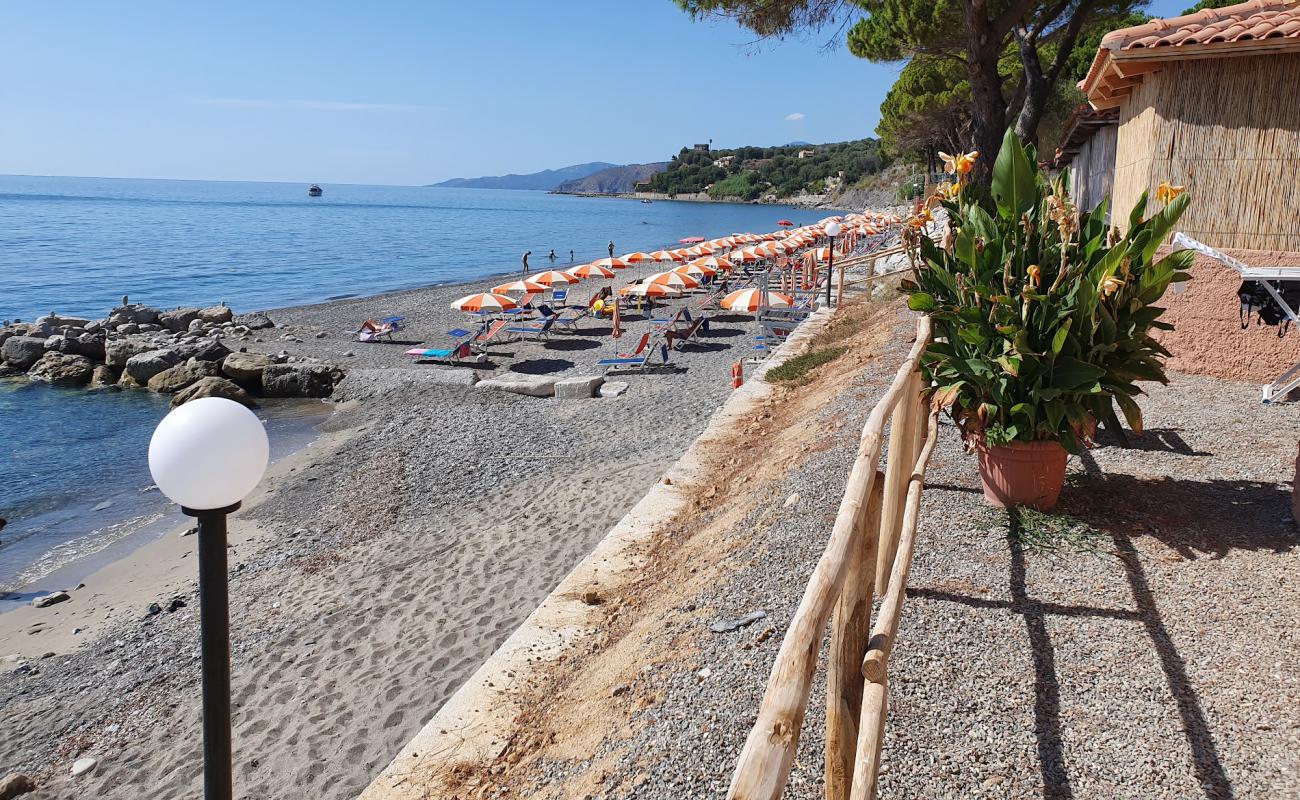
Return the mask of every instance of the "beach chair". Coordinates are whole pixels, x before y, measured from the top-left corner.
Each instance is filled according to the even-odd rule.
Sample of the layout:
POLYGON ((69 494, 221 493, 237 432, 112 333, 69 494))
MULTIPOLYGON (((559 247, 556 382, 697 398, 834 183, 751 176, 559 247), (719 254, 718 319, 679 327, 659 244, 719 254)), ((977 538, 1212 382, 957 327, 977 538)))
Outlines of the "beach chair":
POLYGON ((508 326, 503 329, 505 333, 510 334, 510 341, 518 341, 528 339, 543 339, 548 337, 558 317, 556 315, 552 315, 535 324, 530 325, 508 326))
POLYGON ((527 315, 533 313, 532 303, 536 300, 538 293, 526 293, 517 301, 516 308, 503 311, 502 313, 512 316, 527 315))
POLYGON ((575 332, 578 330, 577 323, 590 315, 590 310, 586 308, 581 308, 569 307, 568 311, 556 316, 554 327, 555 330, 563 329, 575 332))
POLYGON ((470 342, 473 347, 481 352, 486 352, 490 344, 505 328, 508 324, 508 320, 495 320, 481 328, 479 334, 470 342))
POLYGON ((698 316, 687 327, 679 331, 670 330, 666 334, 666 342, 670 349, 674 348, 679 349, 683 346, 692 345, 700 346, 701 344, 695 337, 699 331, 708 329, 708 318, 704 316, 698 316))
POLYGON ((615 358, 603 359, 597 362, 597 367, 603 367, 603 375, 615 370, 634 370, 643 371, 650 363, 651 358, 657 353, 661 355, 661 364, 669 364, 669 349, 667 345, 661 342, 651 343, 651 334, 647 333, 640 338, 637 348, 631 353, 621 354, 615 358))
POLYGON ((552 289, 552 301, 556 306, 563 307, 566 303, 568 295, 568 289, 552 289))
POLYGON ((392 334, 403 329, 405 317, 401 316, 390 316, 377 321, 373 319, 368 319, 357 329, 348 332, 356 334, 359 342, 375 342, 387 339, 391 340, 392 334))
MULTIPOLYGON (((454 329, 447 333, 456 339, 448 348, 413 348, 404 353, 414 358, 418 361, 435 361, 453 363, 458 363, 475 358, 473 342, 480 337, 487 328, 482 328, 477 331, 471 331, 463 329, 454 329)), ((477 360, 482 360, 480 355, 477 360)))
POLYGON ((653 326, 656 331, 663 331, 672 329, 681 321, 684 313, 687 313, 687 320, 689 320, 689 313, 685 307, 681 307, 671 318, 663 319, 655 319, 651 320, 653 326))

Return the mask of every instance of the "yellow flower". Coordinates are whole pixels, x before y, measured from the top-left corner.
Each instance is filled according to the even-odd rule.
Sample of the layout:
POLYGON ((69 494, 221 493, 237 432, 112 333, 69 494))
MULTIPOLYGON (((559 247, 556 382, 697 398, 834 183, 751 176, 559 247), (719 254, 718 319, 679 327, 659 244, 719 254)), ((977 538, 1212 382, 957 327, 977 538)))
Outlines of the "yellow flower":
POLYGON ((1041 284, 1041 269, 1036 265, 1032 265, 1028 267, 1027 272, 1030 284, 1037 289, 1041 284))
POLYGON ((927 223, 933 220, 932 212, 929 207, 925 207, 908 221, 910 226, 917 228, 921 228, 927 223))
POLYGON ((944 163, 946 171, 962 175, 966 175, 972 171, 975 162, 979 155, 978 151, 973 151, 969 153, 950 155, 942 152, 938 152, 940 157, 944 163))
POLYGON ((1103 278, 1099 284, 1098 289, 1103 295, 1108 297, 1124 285, 1124 280, 1116 276, 1109 276, 1103 278))
POLYGON ((1159 202, 1167 204, 1186 191, 1185 186, 1178 186, 1172 185, 1167 181, 1159 183, 1156 193, 1156 197, 1159 202))

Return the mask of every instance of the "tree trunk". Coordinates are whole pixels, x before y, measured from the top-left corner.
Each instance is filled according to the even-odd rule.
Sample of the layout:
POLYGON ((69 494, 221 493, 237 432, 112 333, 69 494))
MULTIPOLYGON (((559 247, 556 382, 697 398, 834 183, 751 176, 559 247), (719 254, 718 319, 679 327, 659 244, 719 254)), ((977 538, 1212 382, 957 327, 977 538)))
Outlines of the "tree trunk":
POLYGON ((1002 93, 998 65, 1001 37, 993 36, 983 9, 983 4, 969 1, 963 4, 968 33, 966 65, 972 96, 972 142, 980 155, 970 176, 974 184, 986 187, 991 183, 992 170, 1005 130, 1006 103, 1002 93))
POLYGON ((1045 109, 1051 89, 1051 84, 1043 72, 1035 42, 1023 28, 1016 27, 1015 34, 1020 58, 1023 66, 1024 76, 1025 95, 1016 120, 1015 129, 1017 136, 1025 143, 1037 146, 1038 127, 1045 109))

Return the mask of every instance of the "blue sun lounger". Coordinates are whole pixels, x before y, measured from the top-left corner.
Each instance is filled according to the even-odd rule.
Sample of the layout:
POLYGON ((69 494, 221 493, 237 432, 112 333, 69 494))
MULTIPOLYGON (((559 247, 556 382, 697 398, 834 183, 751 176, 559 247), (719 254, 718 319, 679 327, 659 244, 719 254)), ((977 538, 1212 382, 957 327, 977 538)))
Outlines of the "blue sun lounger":
POLYGON ((607 374, 616 369, 639 370, 643 371, 649 364, 656 352, 660 353, 663 365, 669 364, 669 349, 666 343, 657 342, 653 345, 649 345, 650 335, 645 333, 640 341, 636 350, 629 354, 622 354, 618 357, 599 360, 596 366, 604 368, 603 373, 607 374))

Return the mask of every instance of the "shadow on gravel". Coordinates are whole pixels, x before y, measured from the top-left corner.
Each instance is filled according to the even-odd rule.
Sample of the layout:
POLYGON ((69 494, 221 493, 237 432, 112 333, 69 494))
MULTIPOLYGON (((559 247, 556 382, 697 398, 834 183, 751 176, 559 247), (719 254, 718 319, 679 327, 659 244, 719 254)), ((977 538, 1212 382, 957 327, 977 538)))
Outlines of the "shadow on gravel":
POLYGON ((575 338, 573 339, 549 339, 544 343, 544 348, 549 350, 570 351, 580 351, 598 348, 602 345, 598 342, 583 339, 575 338))
POLYGON ((730 328, 711 325, 708 331, 700 330, 695 336, 705 338, 730 338, 744 335, 746 331, 742 328, 730 328))
POLYGON ((1147 429, 1142 436, 1126 435, 1126 443, 1113 433, 1108 432, 1103 429, 1099 431, 1097 442, 1099 447, 1110 447, 1115 446, 1147 452, 1167 452, 1196 457, 1213 456, 1212 452, 1194 450, 1179 434, 1182 428, 1155 428, 1147 429))
POLYGON ((1291 521, 1290 492, 1280 484, 1241 480, 1194 480, 1168 477, 1146 478, 1119 473, 1104 473, 1086 449, 1080 456, 1086 473, 1072 476, 1076 485, 1064 491, 1058 513, 1067 514, 1113 536, 1150 535, 1189 560, 1204 556, 1222 558, 1234 549, 1287 553, 1300 545, 1300 538, 1291 521), (1106 497, 1106 503, 1095 503, 1097 497, 1106 497))
POLYGON ((575 362, 563 359, 530 359, 518 362, 510 366, 509 371, 523 374, 540 375, 564 371, 575 366, 575 362))

